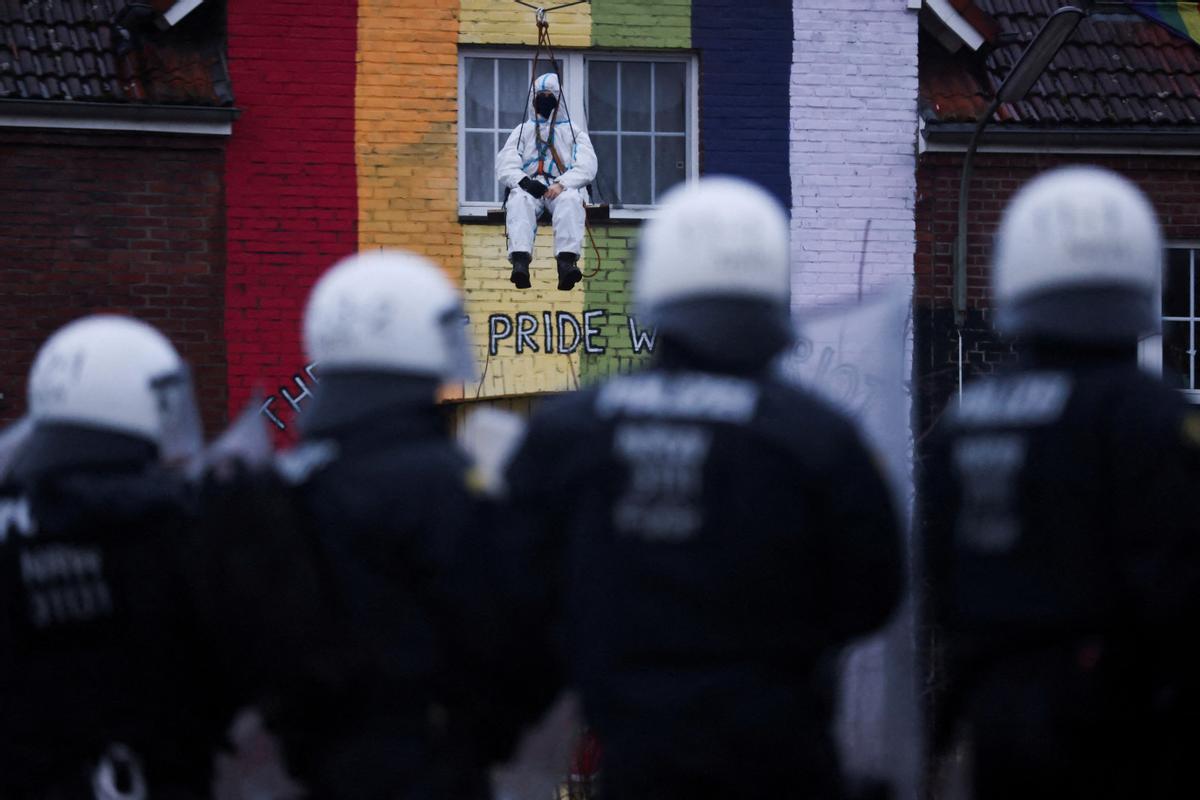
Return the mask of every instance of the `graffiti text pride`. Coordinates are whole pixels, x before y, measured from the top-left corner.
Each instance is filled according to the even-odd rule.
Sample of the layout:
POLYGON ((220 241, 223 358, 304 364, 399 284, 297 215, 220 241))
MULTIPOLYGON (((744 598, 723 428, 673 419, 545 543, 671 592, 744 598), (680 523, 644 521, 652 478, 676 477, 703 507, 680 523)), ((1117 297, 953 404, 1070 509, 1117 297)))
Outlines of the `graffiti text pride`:
MULTIPOLYGON (((511 348, 515 354, 543 353, 572 354, 580 350, 589 354, 602 354, 607 350, 604 342, 598 339, 602 334, 602 327, 608 312, 599 309, 583 311, 582 319, 567 311, 545 311, 540 314, 519 312, 514 315, 500 313, 489 315, 487 325, 489 355, 496 356, 502 348, 511 348)), ((634 317, 628 317, 628 328, 631 347, 634 353, 653 352, 655 340, 654 329, 641 329, 634 317)))

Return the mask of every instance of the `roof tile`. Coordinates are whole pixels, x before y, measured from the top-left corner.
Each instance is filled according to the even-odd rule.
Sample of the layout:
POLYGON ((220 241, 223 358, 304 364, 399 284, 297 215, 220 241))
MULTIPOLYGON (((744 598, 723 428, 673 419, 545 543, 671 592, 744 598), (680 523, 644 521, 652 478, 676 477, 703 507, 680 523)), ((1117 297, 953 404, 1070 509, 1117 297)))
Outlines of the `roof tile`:
POLYGON ((150 31, 118 66, 116 49, 121 40, 115 29, 115 18, 130 0, 0 0, 0 78, 0 99, 37 99, 221 106, 233 105, 223 55, 223 32, 218 29, 219 13, 193 13, 181 24, 165 32, 150 31))
MULTIPOLYGON (((997 114, 996 124, 1093 126, 1118 125, 1195 126, 1200 120, 1200 47, 1131 12, 1109 10, 1085 18, 1023 101, 1002 107, 997 114)), ((1046 17, 1062 4, 1055 0, 974 0, 975 5, 994 19, 999 31, 994 43, 973 54, 963 50, 950 55, 930 37, 922 37, 920 80, 922 110, 932 122, 975 122, 1046 17)))

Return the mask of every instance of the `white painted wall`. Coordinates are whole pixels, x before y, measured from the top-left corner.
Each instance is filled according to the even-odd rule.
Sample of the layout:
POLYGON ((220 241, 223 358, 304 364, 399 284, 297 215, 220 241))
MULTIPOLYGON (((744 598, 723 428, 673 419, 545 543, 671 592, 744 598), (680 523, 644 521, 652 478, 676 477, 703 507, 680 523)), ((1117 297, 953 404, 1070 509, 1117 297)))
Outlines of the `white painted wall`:
POLYGON ((867 290, 893 280, 912 284, 915 229, 914 215, 917 119, 917 15, 904 0, 796 0, 794 7, 795 42, 791 84, 792 249, 794 261, 793 304, 798 308, 853 300, 857 293, 860 256, 867 220, 871 221, 864 281, 867 290))
MULTIPOLYGON (((794 54, 791 78, 791 135, 793 306, 800 318, 813 315, 814 307, 854 305, 857 296, 890 286, 911 302, 914 266, 917 132, 917 78, 918 16, 907 0, 794 0, 794 54), (865 263, 862 256, 868 223, 865 263)), ((843 665, 837 731, 845 768, 851 773, 890 780, 899 798, 916 798, 920 740, 913 671, 911 605, 887 631, 849 649, 843 665)), ((911 498, 911 423, 901 436, 882 436, 861 418, 862 428, 890 465, 901 501, 911 498)), ((863 341, 864 352, 892 350, 898 377, 911 375, 912 324, 888 335, 857 328, 853 332, 876 342, 863 341)), ((894 394, 888 408, 872 411, 901 429, 912 414, 906 386, 894 394)))

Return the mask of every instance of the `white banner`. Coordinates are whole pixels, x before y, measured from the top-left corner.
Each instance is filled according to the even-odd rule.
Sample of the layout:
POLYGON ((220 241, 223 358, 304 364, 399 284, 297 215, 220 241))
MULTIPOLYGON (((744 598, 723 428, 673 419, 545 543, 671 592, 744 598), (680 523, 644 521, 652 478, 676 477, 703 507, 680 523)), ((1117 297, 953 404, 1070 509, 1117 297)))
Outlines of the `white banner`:
MULTIPOLYGON (((799 340, 779 363, 783 376, 828 399, 856 420, 867 443, 875 451, 886 472, 906 534, 912 506, 912 440, 910 383, 912 326, 910 293, 901 289, 869 298, 854 306, 827 311, 798 322, 799 340)), ((851 777, 885 779, 894 785, 900 798, 915 796, 919 762, 919 720, 914 669, 912 602, 908 598, 888 629, 848 647, 843 657, 839 702, 835 730, 845 769, 851 777)), ((911 562, 905 569, 911 576, 911 562)))

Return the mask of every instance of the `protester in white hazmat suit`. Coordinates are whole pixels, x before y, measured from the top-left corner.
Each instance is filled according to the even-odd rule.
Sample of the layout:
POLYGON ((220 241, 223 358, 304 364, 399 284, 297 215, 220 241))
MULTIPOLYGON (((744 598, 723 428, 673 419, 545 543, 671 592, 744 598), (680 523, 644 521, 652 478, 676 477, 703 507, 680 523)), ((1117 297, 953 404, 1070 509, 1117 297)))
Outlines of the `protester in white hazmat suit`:
POLYGON ((506 221, 510 262, 513 268, 510 280, 520 289, 530 287, 529 271, 538 219, 547 207, 553 221, 559 290, 569 290, 582 279, 582 274, 577 264, 584 236, 586 188, 597 174, 597 159, 586 130, 572 121, 566 108, 560 107, 561 91, 558 77, 551 72, 536 79, 530 119, 515 128, 496 158, 496 179, 509 189, 506 221))

